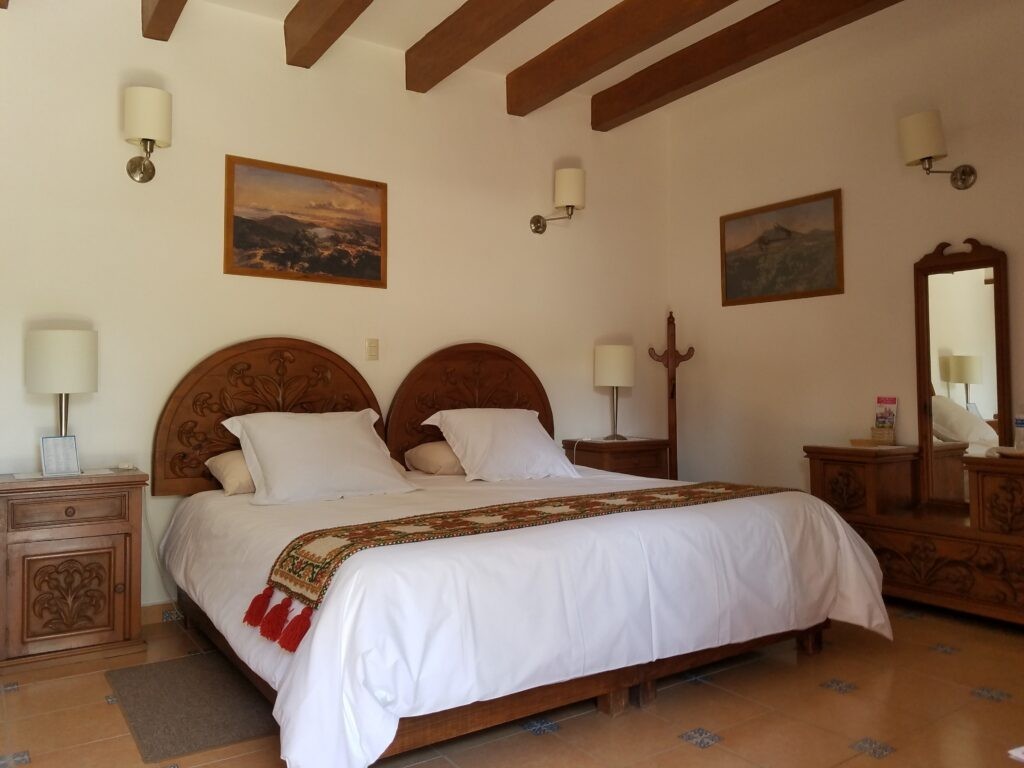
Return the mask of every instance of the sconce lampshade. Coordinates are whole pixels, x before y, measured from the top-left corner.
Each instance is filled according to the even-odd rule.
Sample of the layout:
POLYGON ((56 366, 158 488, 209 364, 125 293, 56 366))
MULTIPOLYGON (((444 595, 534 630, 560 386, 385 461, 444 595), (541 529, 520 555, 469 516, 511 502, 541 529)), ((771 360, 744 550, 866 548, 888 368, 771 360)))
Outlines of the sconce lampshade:
POLYGON ((97 366, 98 335, 95 331, 83 330, 38 330, 27 333, 25 347, 25 384, 27 391, 34 393, 58 394, 89 393, 97 391, 97 366))
POLYGON ((941 117, 938 110, 929 110, 906 116, 899 120, 899 133, 901 150, 906 166, 919 165, 924 158, 940 159, 947 156, 947 151, 941 117))
POLYGON ((124 89, 124 120, 123 127, 124 137, 127 142, 141 146, 144 139, 152 139, 157 147, 164 148, 171 146, 171 127, 172 97, 170 93, 157 88, 138 86, 131 86, 124 89))
POLYGON ((563 168, 555 171, 554 202, 555 207, 563 207, 572 206, 578 210, 585 208, 585 170, 578 168, 563 168))
POLYGON ((634 348, 630 345, 596 345, 595 349, 594 366, 594 386, 630 387, 634 386, 634 348))
POLYGON ((981 358, 977 356, 954 355, 948 357, 948 381, 951 383, 978 384, 982 382, 982 371, 981 358))

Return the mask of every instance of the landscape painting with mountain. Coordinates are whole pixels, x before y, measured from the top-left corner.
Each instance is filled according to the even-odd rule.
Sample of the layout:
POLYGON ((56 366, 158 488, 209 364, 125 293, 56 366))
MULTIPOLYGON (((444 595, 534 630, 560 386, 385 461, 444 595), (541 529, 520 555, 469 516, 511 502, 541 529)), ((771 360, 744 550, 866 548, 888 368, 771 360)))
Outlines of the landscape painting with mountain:
POLYGON ((826 192, 721 217, 722 300, 723 306, 837 294, 843 293, 841 190, 826 192))
POLYGON ((226 189, 224 273, 233 274, 338 283, 386 288, 386 184, 382 183, 238 157, 228 156, 226 160, 226 189))

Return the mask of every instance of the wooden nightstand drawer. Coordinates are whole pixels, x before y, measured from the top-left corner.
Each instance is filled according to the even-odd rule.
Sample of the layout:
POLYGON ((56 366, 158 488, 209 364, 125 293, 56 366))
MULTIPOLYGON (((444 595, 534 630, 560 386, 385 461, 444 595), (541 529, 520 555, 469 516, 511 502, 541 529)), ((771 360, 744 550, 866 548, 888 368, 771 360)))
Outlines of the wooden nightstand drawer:
POLYGON ((100 494, 64 494, 57 496, 38 498, 14 498, 9 503, 9 525, 11 531, 103 521, 127 520, 128 514, 128 497, 126 492, 100 494))
POLYGON ((667 479, 669 475, 669 445, 667 440, 632 438, 624 441, 590 440, 563 440, 563 447, 568 458, 575 464, 602 470, 646 477, 667 479))

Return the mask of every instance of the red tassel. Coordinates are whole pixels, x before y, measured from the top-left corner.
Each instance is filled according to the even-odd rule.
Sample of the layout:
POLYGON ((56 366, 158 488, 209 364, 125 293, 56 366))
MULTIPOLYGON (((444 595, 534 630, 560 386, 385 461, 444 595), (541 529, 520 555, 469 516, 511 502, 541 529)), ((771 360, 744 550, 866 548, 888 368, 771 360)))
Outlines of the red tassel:
POLYGON ((243 620, 245 624, 255 627, 259 626, 267 611, 274 592, 273 587, 269 586, 259 594, 253 598, 246 612, 243 620))
POLYGON ((307 606, 296 616, 292 619, 281 635, 278 641, 279 646, 290 652, 295 652, 298 646, 310 627, 311 621, 312 608, 307 606))
POLYGON ((260 624, 260 634, 264 637, 274 641, 278 640, 287 622, 292 600, 286 596, 280 603, 270 609, 260 624))

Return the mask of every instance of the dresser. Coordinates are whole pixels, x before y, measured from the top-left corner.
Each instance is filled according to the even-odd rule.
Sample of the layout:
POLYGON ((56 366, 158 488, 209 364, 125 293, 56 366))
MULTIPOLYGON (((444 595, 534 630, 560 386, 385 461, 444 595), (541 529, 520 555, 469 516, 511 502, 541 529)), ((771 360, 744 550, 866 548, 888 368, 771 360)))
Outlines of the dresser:
POLYGON ((0 562, 6 577, 0 600, 3 631, 0 658, 2 667, 23 660, 92 652, 129 651, 141 646, 141 568, 142 498, 149 476, 136 470, 60 478, 18 479, 11 475, 0 475, 0 562))
POLYGON ((585 440, 567 439, 562 442, 567 458, 574 464, 608 471, 647 477, 668 479, 669 475, 669 441, 665 439, 643 438, 630 438, 626 440, 585 440))
POLYGON ((918 448, 860 448, 804 446, 810 463, 811 493, 833 506, 872 548, 882 569, 884 594, 1024 624, 1024 460, 999 458, 959 458, 967 473, 969 503, 963 502, 963 470, 961 468, 958 500, 933 499, 922 503, 916 490, 920 458, 918 448))

